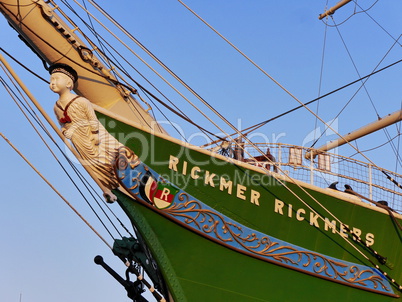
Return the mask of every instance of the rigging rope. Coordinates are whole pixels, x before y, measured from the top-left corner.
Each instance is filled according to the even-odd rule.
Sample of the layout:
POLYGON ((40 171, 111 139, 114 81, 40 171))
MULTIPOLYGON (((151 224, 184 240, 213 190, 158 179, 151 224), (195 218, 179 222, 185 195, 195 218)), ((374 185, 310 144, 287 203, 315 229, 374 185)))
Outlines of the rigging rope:
MULTIPOLYGON (((143 63, 163 80, 182 97, 188 101, 176 88, 165 79, 155 70, 137 54, 120 39, 108 27, 104 25, 97 19, 84 7, 76 1, 75 1, 85 12, 95 20, 117 40, 133 54, 143 63)), ((108 16, 106 12, 102 12, 102 10, 97 4, 91 3, 93 5, 100 11, 110 19, 119 29, 133 41, 149 54, 155 60, 159 60, 150 52, 137 40, 121 27, 115 20, 108 16)), ((192 120, 186 116, 177 106, 153 85, 151 84, 154 88, 172 104, 172 106, 176 108, 172 113, 181 112, 180 117, 187 121, 192 120)), ((102 38, 102 40, 112 49, 132 68, 142 77, 149 83, 150 83, 137 69, 133 67, 131 63, 125 58, 108 43, 102 38)), ((143 87, 128 74, 121 65, 119 65, 124 74, 138 86, 144 90, 145 88, 143 87)), ((69 9, 90 29, 92 30, 97 37, 101 38, 76 12, 71 8, 69 9)), ((192 122, 193 125, 203 132, 210 135, 217 136, 192 122)), ((52 0, 53 5, 73 24, 75 23, 67 17, 57 5, 55 5, 52 0)), ((105 54, 98 51, 100 55, 108 60, 108 64, 113 62, 108 58, 105 54)), ((170 110, 171 106, 166 106, 161 100, 153 96, 156 100, 170 110)), ((82 31, 79 32, 89 41, 91 45, 94 45, 85 35, 82 31)), ((171 124, 176 130, 179 135, 182 136, 172 122, 171 124)), ((68 8, 70 5, 64 1, 62 1, 68 8)), ((129 87, 132 89, 130 86, 124 85, 126 88, 129 87)), ((141 99, 143 101, 148 105, 142 98, 138 95, 141 99)), ((98 50, 97 46, 94 48, 98 50)), ((100 77, 102 75, 96 74, 100 77)), ((116 66, 119 64, 114 63, 116 66)), ((119 82, 116 83, 123 85, 119 82)), ((83 66, 77 63, 77 65, 83 66)), ((162 112, 159 108, 157 109, 162 112)), ((111 67, 111 69, 115 69, 111 67)))
MULTIPOLYGON (((326 47, 327 37, 327 27, 325 27, 323 40, 323 44, 321 58, 321 64, 319 81, 318 88, 318 96, 322 95, 321 94, 322 83, 323 77, 324 68, 325 56, 326 47)), ((316 105, 316 113, 318 116, 320 102, 318 101, 316 105)), ((317 129, 318 125, 318 121, 319 120, 315 119, 315 123, 314 128, 315 129, 317 129)), ((316 139, 316 132, 314 129, 314 140, 316 139)), ((327 0, 326 7, 328 6, 328 1, 330 0, 327 0)))
MULTIPOLYGON (((210 109, 216 114, 224 121, 235 130, 236 130, 233 125, 232 125, 220 114, 214 109, 205 101, 196 94, 199 99, 210 109)), ((95 3, 93 5, 100 10, 100 12, 106 16, 111 20, 117 24, 117 22, 112 18, 95 3)), ((122 30, 131 37, 131 35, 123 28, 119 25, 118 25, 121 30, 122 30)), ((281 87, 283 87, 278 83, 272 77, 267 74, 271 79, 281 87)), ((321 204, 310 195, 311 198, 322 207, 323 207, 321 204)), ((301 103, 299 100, 292 95, 285 89, 292 97, 300 103, 301 103)), ((182 84, 187 88, 194 93, 184 82, 182 84)), ((159 62, 157 63, 164 64, 158 60, 160 59, 155 58, 153 58, 159 62)), ((265 154, 263 152, 256 147, 256 149, 260 151, 262 155, 263 154, 265 154)), ((89 0, 90 3, 93 3, 94 1, 89 0)), ((250 144, 253 145, 252 142, 249 141, 250 144)), ((301 106, 304 107, 306 106, 302 104, 301 106)), ((324 124, 326 123, 320 119, 324 124)), ((206 22, 201 19, 205 24, 206 22)), ((338 133, 332 129, 335 133, 338 133)), ((330 214, 333 216, 333 215, 331 212, 330 214)), ((220 127, 217 127, 221 130, 223 130, 219 128, 220 127)), ((178 1, 182 3, 180 0, 178 1)), ((263 72, 266 74, 264 70, 263 72)), ((308 108, 305 109, 309 110, 308 108)), ((244 139, 248 140, 247 138, 244 139)), ((301 190, 305 191, 304 189, 301 190)), ((151 56, 153 55, 151 54, 150 54, 151 56)), ((174 73, 173 76, 175 76, 174 73)), ((319 118, 318 115, 317 118, 319 118)), ((285 187, 287 186, 285 185, 284 185, 285 187)), ((307 192, 306 193, 309 195, 307 192)))
MULTIPOLYGON (((14 97, 11 93, 11 87, 8 86, 2 78, 0 78, 1 82, 20 110, 26 118, 38 135, 48 149, 74 185, 98 219, 102 224, 113 240, 114 237, 111 233, 108 228, 104 223, 96 211, 89 202, 89 201, 72 178, 71 176, 52 150, 38 130, 37 128, 32 122, 27 115, 27 111, 35 121, 49 137, 65 158, 79 178, 97 204, 111 224, 120 236, 122 236, 108 215, 99 203, 92 192, 98 195, 98 197, 102 200, 95 190, 83 176, 79 171, 73 164, 66 154, 62 150, 43 123, 26 100, 24 101, 29 108, 26 107, 21 101, 17 102, 15 98, 17 97, 14 92, 14 97), (25 107, 26 113, 22 108, 21 106, 25 107)), ((8 77, 13 83, 17 90, 18 89, 15 83, 12 79, 10 73, 9 75, 2 64, 2 70, 6 73, 8 77)), ((111 213, 116 217, 112 210, 106 205, 111 213)), ((19 91, 20 95, 23 94, 19 91)), ((122 225, 121 221, 118 222, 122 225)), ((128 229, 123 226, 126 230, 128 229)), ((105 202, 103 201, 103 202, 105 206, 105 202)))
MULTIPOLYGON (((361 10, 362 11, 357 11, 356 9, 357 5, 358 7, 357 0, 353 0, 354 4, 355 4, 354 11, 353 13, 344 20, 337 24, 338 26, 343 24, 345 23, 351 18, 355 15, 359 14, 360 13, 365 13, 371 9, 376 5, 379 0, 377 0, 368 8, 364 10, 359 6, 359 7, 361 10)), ((327 18, 323 18, 321 19, 327 26, 331 27, 331 25, 329 25, 323 20, 327 20, 327 18)))
MULTIPOLYGON (((340 115, 345 109, 357 94, 363 87, 376 113, 378 119, 380 119, 380 116, 377 110, 367 89, 365 84, 370 77, 367 77, 362 83, 360 87, 356 91, 339 113, 335 116, 334 120, 340 116, 340 115)), ((348 49, 340 31, 333 18, 331 15, 331 18, 343 44, 354 67, 358 75, 360 78, 360 74, 356 65, 349 50, 348 49)), ((394 42, 386 53, 373 70, 372 75, 380 65, 385 59, 394 47, 398 44, 400 45, 398 41, 402 37, 402 33, 397 39, 394 39, 394 42)), ((384 128, 383 130, 390 143, 391 147, 396 155, 396 160, 400 162, 399 152, 393 143, 390 135, 387 128, 384 128)), ((312 148, 316 143, 322 136, 328 128, 326 127, 322 132, 320 136, 314 142, 311 146, 312 148)), ((387 179, 391 180, 387 173, 381 169, 379 169, 383 172, 387 179)), ((363 154, 363 151, 358 151, 354 154, 363 154)), ((398 188, 400 186, 397 184, 398 188)))
MULTIPOLYGON (((190 8, 184 4, 182 0, 177 0, 192 13, 212 30, 228 43, 251 63, 261 71, 265 75, 281 88, 283 90, 292 98, 300 104, 299 108, 303 107, 314 116, 329 129, 339 137, 343 138, 341 134, 340 134, 321 118, 316 114, 309 108, 307 107, 307 103, 303 103, 295 96, 270 75, 255 63, 235 46, 216 30, 198 15, 190 8)), ((382 171, 382 169, 376 165, 373 161, 364 154, 363 154, 352 144, 348 141, 345 142, 348 144, 360 154, 369 162, 375 167, 382 171)), ((402 61, 400 60, 396 62, 387 66, 387 68, 396 64, 402 61)), ((231 125, 227 120, 222 117, 222 120, 228 123, 229 127, 231 125)), ((242 134, 236 129, 234 129, 240 136, 242 134)), ((366 76, 362 78, 354 82, 356 82, 361 80, 369 76, 366 76)), ((213 110, 220 118, 222 116, 213 110)), ((243 138, 247 140, 252 144, 247 138, 243 136, 243 138)), ((258 148, 255 148, 259 151, 263 154, 258 148)), ((380 71, 379 69, 375 74, 380 71)), ((375 73, 371 73, 370 76, 375 73)), ((318 98, 312 101, 320 99, 318 98)), ((385 67, 382 69, 381 70, 385 69, 385 67)), ((230 137, 230 135, 227 136, 230 137)))
POLYGON ((361 9, 361 11, 357 12, 356 12, 351 15, 345 20, 340 23, 334 24, 335 25, 330 25, 324 22, 327 26, 332 27, 336 27, 341 25, 344 23, 353 16, 359 13, 365 13, 378 27, 382 30, 392 39, 400 46, 402 46, 400 42, 398 42, 399 38, 397 39, 393 37, 389 31, 388 31, 375 20, 368 12, 379 0, 376 0, 374 4, 369 7, 368 9, 364 9, 354 0, 355 5, 361 9))
POLYGON ((42 179, 70 208, 74 211, 77 215, 94 233, 111 249, 112 249, 112 245, 111 247, 108 242, 101 236, 91 224, 83 217, 61 193, 45 178, 32 164, 4 135, 4 134, 0 132, 0 135, 14 150, 42 179))
MULTIPOLYGON (((402 59, 401 59, 382 68, 378 70, 372 72, 361 78, 355 80, 338 88, 316 98, 312 100, 300 105, 264 121, 258 123, 249 127, 239 131, 242 135, 246 135, 267 124, 277 119, 297 110, 302 108, 315 102, 330 95, 350 86, 365 79, 367 79, 373 75, 385 70, 402 62, 402 59)), ((204 147, 217 143, 219 141, 214 141, 200 147, 204 147)), ((235 135, 237 133, 233 133, 231 136, 235 135)), ((358 91, 362 88, 360 87, 358 91)))
MULTIPOLYGON (((365 84, 368 80, 370 78, 368 78, 364 80, 366 81, 362 81, 361 85, 356 91, 346 104, 343 107, 340 111, 332 120, 333 120, 337 119, 350 103, 361 89, 363 87, 376 113, 378 120, 380 117, 377 110, 367 89, 365 84)), ((346 51, 359 78, 361 78, 361 76, 355 63, 343 37, 337 25, 335 27, 340 38, 346 51)), ((326 126, 318 138, 317 137, 311 146, 312 147, 316 146, 315 145, 323 135, 327 129, 326 126)), ((395 44, 394 42, 394 44, 389 50, 385 56, 380 61, 376 66, 374 69, 374 72, 377 68, 385 58, 395 44)), ((331 14, 331 19, 332 19, 334 24, 336 23, 335 22, 332 15, 331 14)), ((327 24, 326 29, 328 26, 327 24)))
MULTIPOLYGON (((96 1, 89 0, 87 1, 93 5, 93 6, 111 22, 121 31, 134 42, 154 60, 161 66, 175 79, 180 83, 188 90, 198 99, 205 104, 207 104, 205 100, 192 89, 179 77, 161 61, 141 43, 122 26, 95 2, 96 1)), ((123 42, 118 39, 121 43, 147 66, 156 74, 163 80, 194 108, 212 124, 223 133, 225 133, 213 120, 194 104, 172 85, 147 63, 135 53, 123 42)), ((114 33, 110 31, 110 29, 106 27, 99 21, 95 18, 99 24, 100 24, 111 34, 117 39, 114 33)), ((210 104, 206 105, 212 110, 210 104)), ((76 0, 74 0, 77 4, 82 7, 76 0)))
MULTIPOLYGON (((47 148, 75 187, 84 199, 90 208, 112 238, 113 239, 114 237, 109 230, 98 214, 89 202, 89 201, 81 190, 53 151, 40 133, 37 128, 29 118, 26 113, 21 106, 24 106, 25 109, 42 129, 48 136, 52 141, 65 158, 68 163, 74 171, 98 205, 111 224, 115 229, 121 238, 122 236, 103 208, 101 206, 89 188, 90 187, 95 194, 97 194, 94 189, 73 164, 66 154, 62 150, 43 123, 39 118, 34 112, 27 102, 25 101, 30 108, 30 111, 20 100, 20 105, 16 100, 16 95, 11 95, 11 88, 6 84, 4 80, 0 77, 1 82, 20 110, 37 134, 47 148)), ((100 198, 99 194, 97 198, 100 198)))

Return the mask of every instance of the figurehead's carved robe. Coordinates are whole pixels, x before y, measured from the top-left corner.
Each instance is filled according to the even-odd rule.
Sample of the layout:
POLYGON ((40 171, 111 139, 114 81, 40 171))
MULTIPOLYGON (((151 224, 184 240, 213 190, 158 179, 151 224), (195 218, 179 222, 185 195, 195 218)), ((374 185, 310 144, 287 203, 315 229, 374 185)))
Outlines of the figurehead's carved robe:
POLYGON ((62 132, 66 138, 71 140, 74 146, 82 158, 84 165, 88 165, 93 171, 104 186, 110 189, 117 188, 119 185, 115 175, 113 166, 118 152, 118 148, 123 145, 117 141, 114 137, 110 135, 97 118, 91 104, 86 98, 78 96, 68 103, 64 108, 56 102, 54 110, 61 127, 62 132))

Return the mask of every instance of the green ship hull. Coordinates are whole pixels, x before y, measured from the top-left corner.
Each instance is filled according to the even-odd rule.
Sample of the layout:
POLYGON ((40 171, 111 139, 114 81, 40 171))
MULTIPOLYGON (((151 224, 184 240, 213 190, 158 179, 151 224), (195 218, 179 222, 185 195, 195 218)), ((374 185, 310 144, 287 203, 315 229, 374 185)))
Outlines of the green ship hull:
MULTIPOLYGON (((303 271, 303 259, 292 268, 284 258, 276 262, 262 258, 260 252, 248 253, 230 247, 223 241, 209 238, 197 230, 192 229, 185 223, 178 223, 157 210, 118 192, 119 203, 146 241, 162 271, 171 293, 176 301, 220 301, 224 299, 231 301, 331 301, 394 301, 400 299, 398 285, 402 276, 401 233, 392 217, 382 211, 337 197, 337 192, 277 178, 263 173, 252 167, 248 169, 241 163, 210 154, 161 135, 155 135, 115 120, 112 124, 106 115, 98 114, 105 124, 117 125, 109 132, 132 138, 124 142, 138 156, 141 161, 169 181, 214 210, 218 216, 228 217, 237 224, 310 251, 319 257, 335 259, 369 267, 378 266, 378 271, 389 275, 390 284, 379 282, 371 289, 359 288, 360 283, 372 283, 369 277, 359 281, 359 270, 346 277, 342 277, 342 271, 335 268, 335 276, 328 276, 325 265, 317 268, 324 274, 303 271), (351 235, 349 230, 359 235, 359 239, 351 235), (388 287, 385 293, 378 290, 382 287, 388 287), (376 258, 375 253, 382 255, 376 258)), ((276 258, 285 255, 278 252, 276 258)))

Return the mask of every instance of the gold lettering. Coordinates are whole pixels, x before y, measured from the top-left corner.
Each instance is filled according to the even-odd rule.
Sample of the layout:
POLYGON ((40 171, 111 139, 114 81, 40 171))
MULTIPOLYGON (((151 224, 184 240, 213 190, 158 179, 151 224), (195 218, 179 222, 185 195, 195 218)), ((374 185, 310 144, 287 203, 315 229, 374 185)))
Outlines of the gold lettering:
POLYGON ((367 233, 366 236, 366 242, 367 246, 370 246, 374 244, 374 234, 370 233, 367 233))
POLYGON ((164 188, 161 194, 160 200, 161 199, 167 201, 168 201, 168 195, 170 194, 170 190, 168 188, 164 188))
POLYGON ((251 191, 251 197, 250 199, 251 203, 255 204, 259 206, 259 201, 260 193, 258 191, 252 190, 251 191))
POLYGON ((198 175, 198 171, 199 173, 201 170, 199 167, 195 166, 191 169, 191 176, 193 179, 197 179, 201 176, 198 175))
POLYGON ((171 155, 170 154, 169 165, 169 169, 173 170, 177 172, 178 171, 177 169, 177 165, 179 161, 179 159, 178 158, 171 155))
POLYGON ((340 227, 340 235, 345 238, 348 238, 348 236, 346 228, 349 228, 349 226, 344 224, 343 223, 340 227))
POLYGON ((279 214, 283 215, 283 211, 282 210, 284 206, 284 202, 280 201, 282 200, 275 199, 275 207, 274 209, 275 213, 279 213, 279 214))
POLYGON ((211 173, 209 171, 205 171, 205 177, 204 182, 205 184, 209 184, 211 187, 215 187, 215 185, 213 181, 213 178, 217 175, 213 173, 209 174, 211 173))
POLYGON ((225 188, 227 190, 228 194, 232 194, 232 190, 233 182, 229 180, 230 181, 226 181, 224 177, 221 177, 220 180, 220 189, 222 192, 225 188))
POLYGON ((236 195, 239 199, 246 200, 246 195, 245 197, 244 192, 247 188, 245 186, 238 184, 237 185, 237 195, 236 195))
POLYGON ((302 221, 306 218, 300 214, 304 214, 306 213, 304 209, 302 208, 301 208, 297 210, 296 213, 296 218, 298 221, 302 221))
POLYGON ((319 228, 318 220, 319 216, 320 215, 312 212, 310 212, 310 225, 314 226, 319 228))
POLYGON ((332 220, 331 222, 328 218, 325 218, 325 224, 324 226, 326 231, 329 231, 327 230, 332 229, 332 233, 336 233, 336 220, 332 220))
POLYGON ((182 174, 185 175, 187 174, 187 163, 188 165, 187 161, 184 161, 183 164, 182 174))
MULTIPOLYGON (((363 232, 359 229, 354 227, 353 230, 353 232, 359 239, 360 237, 362 233, 363 232)), ((356 240, 355 237, 356 236, 353 236, 353 240, 356 240)))
POLYGON ((292 204, 289 204, 288 209, 288 217, 291 218, 292 218, 292 204))

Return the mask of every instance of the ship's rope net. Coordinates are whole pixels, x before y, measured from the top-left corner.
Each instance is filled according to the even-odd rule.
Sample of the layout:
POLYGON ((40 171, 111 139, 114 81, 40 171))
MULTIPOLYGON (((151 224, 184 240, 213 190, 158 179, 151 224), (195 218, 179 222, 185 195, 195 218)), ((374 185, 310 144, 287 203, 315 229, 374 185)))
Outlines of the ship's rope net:
MULTIPOLYGON (((345 190, 339 185, 344 184, 350 184, 355 191, 373 200, 382 201, 387 201, 390 207, 401 214, 402 206, 399 201, 402 199, 402 191, 393 183, 384 178, 384 172, 391 176, 397 183, 402 183, 402 175, 389 170, 384 169, 380 170, 366 162, 357 160, 351 157, 342 156, 335 153, 327 152, 323 155, 319 155, 315 160, 303 160, 303 154, 309 151, 308 147, 304 147, 280 143, 257 143, 258 147, 261 149, 269 148, 271 153, 275 158, 277 163, 285 173, 293 178, 325 189, 335 182, 339 183, 337 188, 342 191, 345 190)), ((245 146, 254 157, 260 155, 252 147, 245 144, 245 146)), ((401 135, 397 135, 392 139, 396 139, 401 135)), ((269 161, 266 165, 272 165, 269 161)))

